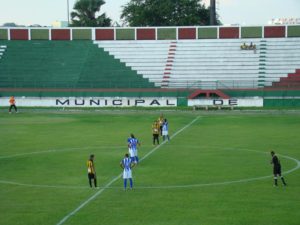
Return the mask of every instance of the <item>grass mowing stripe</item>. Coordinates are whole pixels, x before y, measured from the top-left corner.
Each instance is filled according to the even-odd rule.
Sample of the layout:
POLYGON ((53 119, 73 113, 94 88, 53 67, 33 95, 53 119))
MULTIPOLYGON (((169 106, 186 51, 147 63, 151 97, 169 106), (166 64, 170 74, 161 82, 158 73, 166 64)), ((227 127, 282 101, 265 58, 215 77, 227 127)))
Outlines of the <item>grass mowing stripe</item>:
MULTIPOLYGON (((238 180, 210 183, 195 184, 177 185, 154 186, 138 186, 134 188, 136 189, 168 189, 189 188, 195 188, 209 186, 229 185, 230 184, 243 183, 260 180, 267 179, 268 179, 274 176, 272 175, 266 175, 268 176, 264 176, 252 178, 247 178, 238 180)), ((44 185, 37 185, 18 183, 19 182, 4 181, 0 180, 0 184, 8 184, 22 186, 30 187, 45 188, 56 188, 77 189, 89 189, 88 187, 84 186, 79 186, 75 187, 69 186, 44 185)), ((279 154, 277 154, 277 155, 295 162, 297 164, 296 167, 282 173, 283 174, 288 174, 300 169, 300 161, 297 159, 287 156, 279 154)), ((101 187, 101 189, 120 189, 122 188, 112 187, 101 187)), ((267 152, 263 152, 254 150, 244 149, 244 150, 257 152, 262 153, 269 153, 267 152)), ((237 150, 234 148, 226 148, 228 149, 237 150)))
MULTIPOLYGON (((268 176, 264 176, 252 178, 248 178, 237 180, 228 181, 211 183, 190 184, 182 185, 175 185, 153 186, 138 186, 134 188, 136 189, 168 189, 189 188, 195 188, 208 186, 229 185, 227 184, 243 183, 260 180, 267 179, 273 176, 274 175, 266 175, 268 176)), ((46 188, 53 188, 74 189, 89 189, 88 187, 84 186, 80 186, 74 187, 74 186, 52 185, 45 185, 27 184, 10 181, 0 180, 0 184, 5 184, 23 186, 27 187, 46 188)), ((283 172, 283 174, 288 174, 300 169, 300 162, 298 159, 288 156, 280 154, 277 154, 280 156, 287 159, 295 162, 297 166, 287 171, 283 172)), ((216 146, 212 148, 221 148, 224 150, 238 150, 255 152, 265 154, 269 154, 269 152, 265 152, 251 149, 244 148, 218 147, 216 146)), ((105 189, 120 189, 122 188, 114 187, 100 187, 98 188, 105 189)), ((172 139, 177 132, 171 137, 172 139)), ((142 159, 146 157, 145 155, 142 159)), ((44 153, 44 150, 43 152, 40 153, 44 153)))
MULTIPOLYGON (((74 210, 67 215, 55 225, 61 225, 65 223, 70 217, 74 215, 79 211, 86 205, 89 203, 102 193, 103 193, 103 191, 116 181, 122 176, 122 173, 113 179, 101 189, 81 204, 74 210)), ((200 117, 198 116, 192 121, 176 132, 169 138, 172 139, 176 136, 183 131, 188 128, 197 121, 200 117)), ((143 157, 142 157, 140 161, 144 160, 145 159, 155 152, 158 149, 166 143, 166 141, 159 145, 154 148, 143 157)))
POLYGON ((47 153, 57 152, 74 151, 81 150, 98 149, 110 149, 124 147, 122 146, 90 146, 88 147, 76 147, 72 148, 56 149, 52 149, 43 151, 39 151, 26 153, 15 154, 6 156, 0 156, 0 160, 3 159, 5 159, 19 157, 30 155, 33 155, 47 153))

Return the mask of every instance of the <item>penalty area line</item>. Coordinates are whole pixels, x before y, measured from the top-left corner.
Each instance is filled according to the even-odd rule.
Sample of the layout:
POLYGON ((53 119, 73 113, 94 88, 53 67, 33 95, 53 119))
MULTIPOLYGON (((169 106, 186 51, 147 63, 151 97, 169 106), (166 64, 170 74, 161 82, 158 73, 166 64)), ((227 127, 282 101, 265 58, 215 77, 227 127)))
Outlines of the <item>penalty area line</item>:
MULTIPOLYGON (((85 206, 95 199, 98 196, 103 193, 105 189, 107 189, 116 181, 122 176, 122 172, 121 174, 114 178, 102 188, 86 200, 78 206, 78 207, 68 214, 55 225, 61 225, 65 223, 69 218, 73 216, 85 206)), ((198 116, 188 124, 183 127, 177 131, 172 135, 171 134, 170 141, 183 131, 188 128, 197 121, 200 117, 201 116, 198 116)), ((168 142, 166 140, 159 145, 154 148, 150 151, 143 157, 142 157, 140 161, 142 161, 149 157, 152 154, 158 149, 168 142)))

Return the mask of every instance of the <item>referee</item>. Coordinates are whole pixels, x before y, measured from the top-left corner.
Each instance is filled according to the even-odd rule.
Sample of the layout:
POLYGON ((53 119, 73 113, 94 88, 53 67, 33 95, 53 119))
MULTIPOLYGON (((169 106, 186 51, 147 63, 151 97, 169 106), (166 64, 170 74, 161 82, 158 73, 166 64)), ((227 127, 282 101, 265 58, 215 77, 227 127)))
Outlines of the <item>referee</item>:
POLYGON ((271 164, 273 164, 274 183, 274 186, 278 186, 278 177, 280 177, 283 184, 285 186, 287 185, 282 175, 281 174, 281 165, 279 160, 274 151, 271 151, 272 161, 271 159, 271 164))
POLYGON ((92 154, 87 162, 88 172, 88 174, 89 184, 92 189, 92 179, 94 182, 94 187, 97 188, 97 184, 96 173, 94 163, 94 155, 92 154))

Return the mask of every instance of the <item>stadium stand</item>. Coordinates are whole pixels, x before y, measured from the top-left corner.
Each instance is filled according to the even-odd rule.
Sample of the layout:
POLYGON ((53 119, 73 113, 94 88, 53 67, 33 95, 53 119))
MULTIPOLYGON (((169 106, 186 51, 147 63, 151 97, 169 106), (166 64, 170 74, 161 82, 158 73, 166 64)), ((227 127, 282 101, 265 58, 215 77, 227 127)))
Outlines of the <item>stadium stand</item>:
POLYGON ((291 73, 286 77, 280 78, 280 81, 276 82, 273 82, 272 87, 279 88, 288 88, 299 87, 300 85, 300 69, 297 69, 295 73, 291 73))
POLYGON ((156 87, 171 88, 190 88, 213 89, 255 88, 271 86, 274 82, 278 82, 280 78, 287 77, 289 73, 295 72, 295 69, 300 68, 300 53, 299 38, 274 38, 258 39, 201 40, 139 41, 94 41, 98 46, 106 51, 111 55, 123 62, 149 81, 154 82, 156 87), (241 50, 240 45, 251 41, 257 46, 257 50, 241 50))
POLYGON ((298 81, 300 65, 300 26, 284 26, 224 27, 191 27, 103 28, 72 28, 60 29, 38 28, 0 28, 0 62, 0 96, 14 95, 23 96, 109 96, 117 97, 122 96, 173 96, 185 98, 198 90, 208 91, 205 96, 216 96, 219 89, 228 96, 261 96, 270 95, 264 91, 275 90, 276 96, 300 96, 300 85, 298 81), (241 50, 240 46, 245 42, 248 46, 252 41, 256 46, 256 50, 241 50))
POLYGON ((0 87, 3 88, 142 88, 155 87, 152 83, 138 75, 132 70, 119 61, 115 59, 99 48, 90 41, 32 41, 1 41, 0 44, 7 46, 5 56, 0 62, 0 87))

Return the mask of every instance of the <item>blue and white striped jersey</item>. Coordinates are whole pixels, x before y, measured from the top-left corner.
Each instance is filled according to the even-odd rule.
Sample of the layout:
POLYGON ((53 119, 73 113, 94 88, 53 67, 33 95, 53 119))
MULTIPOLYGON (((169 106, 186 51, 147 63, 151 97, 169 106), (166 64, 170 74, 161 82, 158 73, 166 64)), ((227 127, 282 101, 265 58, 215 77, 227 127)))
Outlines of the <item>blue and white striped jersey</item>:
POLYGON ((127 170, 131 170, 131 168, 132 160, 129 158, 124 158, 121 162, 123 166, 124 169, 127 170))
POLYGON ((164 122, 162 127, 162 131, 168 131, 168 122, 164 122))
POLYGON ((128 142, 129 146, 132 150, 136 150, 137 148, 138 143, 139 143, 138 139, 134 138, 130 138, 132 137, 128 138, 128 142))

